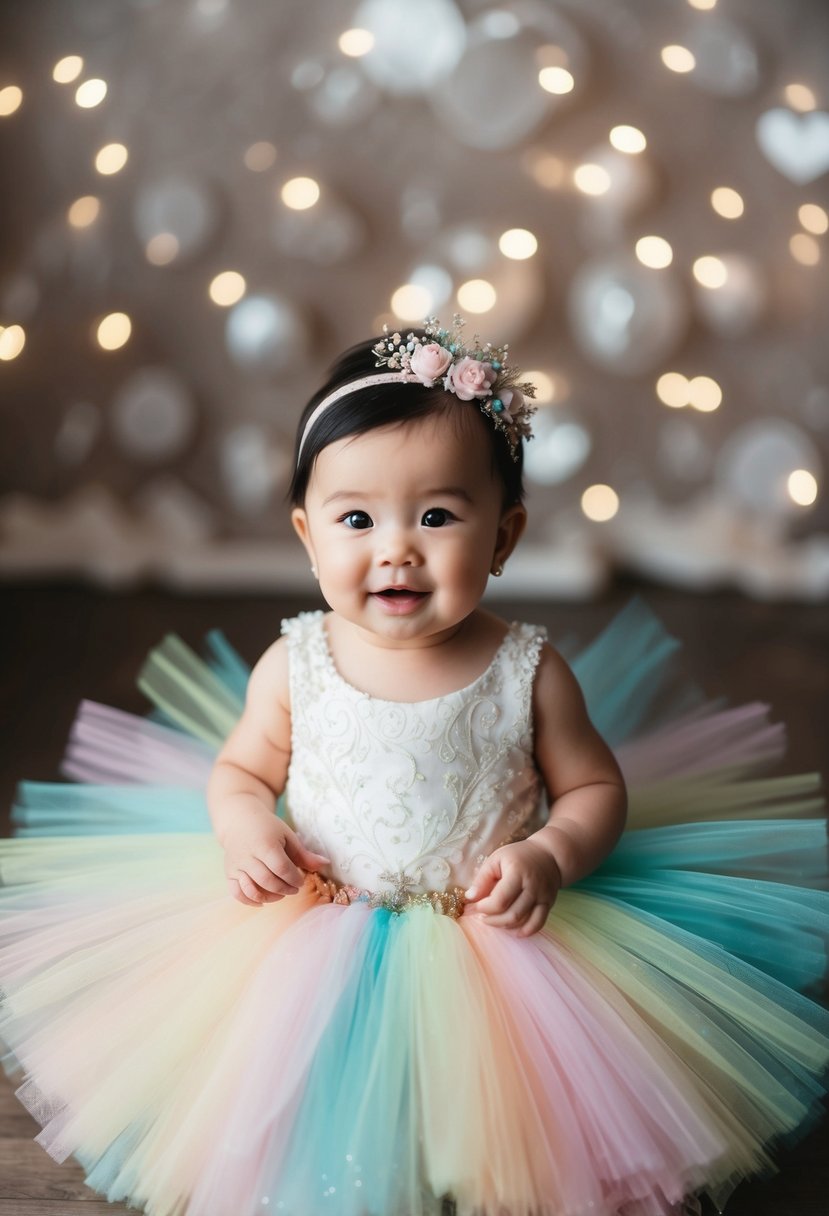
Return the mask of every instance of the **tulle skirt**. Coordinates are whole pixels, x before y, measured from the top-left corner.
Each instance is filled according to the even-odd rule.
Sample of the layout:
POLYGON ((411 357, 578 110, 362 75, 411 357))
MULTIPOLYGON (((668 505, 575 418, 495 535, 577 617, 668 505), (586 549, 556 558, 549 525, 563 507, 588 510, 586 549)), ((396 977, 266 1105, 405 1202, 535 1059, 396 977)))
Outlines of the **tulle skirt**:
POLYGON ((323 902, 309 880, 297 895, 253 909, 231 898, 202 793, 215 753, 241 711, 248 669, 219 633, 208 635, 204 660, 170 637, 149 656, 139 682, 156 707, 146 718, 91 703, 81 705, 63 767, 71 783, 22 783, 13 815, 15 837, 0 842, 0 1047, 18 1096, 42 1127, 36 1139, 57 1162, 75 1156, 94 1191, 157 1216, 318 1216, 439 1216, 448 1195, 462 1216, 665 1216, 690 1193, 708 1194, 720 1209, 740 1179, 773 1172, 775 1150, 806 1132, 820 1116, 829 1059, 829 1015, 817 1001, 829 924, 825 828, 816 776, 769 776, 785 740, 762 704, 733 708, 710 702, 681 676, 678 647, 641 603, 633 602, 590 646, 564 645, 595 722, 618 756, 630 788, 629 828, 609 858, 590 877, 561 892, 543 929, 530 938, 420 905, 399 913, 361 903, 323 902))

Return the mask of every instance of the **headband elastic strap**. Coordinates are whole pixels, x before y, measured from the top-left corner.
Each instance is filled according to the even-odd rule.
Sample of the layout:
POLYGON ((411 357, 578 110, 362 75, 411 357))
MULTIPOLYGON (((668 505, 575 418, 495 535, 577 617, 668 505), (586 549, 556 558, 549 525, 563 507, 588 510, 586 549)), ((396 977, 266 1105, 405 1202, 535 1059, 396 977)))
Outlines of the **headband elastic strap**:
POLYGON ((375 384, 416 382, 422 383, 415 375, 402 371, 395 371, 370 375, 350 382, 339 387, 318 403, 307 420, 297 453, 297 465, 299 462, 305 442, 311 429, 321 414, 331 405, 343 397, 358 390, 375 384))

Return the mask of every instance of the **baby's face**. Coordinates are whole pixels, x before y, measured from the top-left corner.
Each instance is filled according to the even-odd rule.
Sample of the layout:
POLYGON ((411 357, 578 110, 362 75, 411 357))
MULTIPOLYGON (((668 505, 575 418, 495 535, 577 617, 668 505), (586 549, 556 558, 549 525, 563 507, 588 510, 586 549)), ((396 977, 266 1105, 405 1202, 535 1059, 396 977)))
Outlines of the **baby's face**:
POLYGON ((319 454, 310 479, 304 508, 295 509, 291 519, 317 571, 323 596, 334 612, 391 645, 433 644, 449 637, 478 604, 494 562, 504 560, 521 531, 525 516, 523 507, 502 508, 502 486, 490 467, 490 445, 481 427, 466 427, 461 434, 446 416, 431 416, 403 426, 389 426, 332 443, 319 454))

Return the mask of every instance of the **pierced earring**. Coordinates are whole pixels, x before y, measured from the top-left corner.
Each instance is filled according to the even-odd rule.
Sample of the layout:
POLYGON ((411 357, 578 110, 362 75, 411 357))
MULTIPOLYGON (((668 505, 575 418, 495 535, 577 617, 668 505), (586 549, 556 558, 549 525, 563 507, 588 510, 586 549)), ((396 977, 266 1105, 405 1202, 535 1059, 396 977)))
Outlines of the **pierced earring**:
POLYGON ((500 577, 503 573, 504 567, 500 562, 493 567, 491 571, 492 575, 496 577, 500 577))
POLYGON ((318 573, 315 565, 311 565, 311 571, 314 578, 318 580, 318 573))

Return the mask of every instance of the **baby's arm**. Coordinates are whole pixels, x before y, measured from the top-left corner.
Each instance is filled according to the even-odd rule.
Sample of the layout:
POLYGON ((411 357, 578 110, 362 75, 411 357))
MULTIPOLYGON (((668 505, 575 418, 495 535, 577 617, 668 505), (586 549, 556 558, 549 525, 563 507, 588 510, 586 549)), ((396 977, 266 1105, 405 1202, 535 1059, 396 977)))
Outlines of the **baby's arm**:
POLYGON ((571 885, 595 869, 616 844, 625 826, 627 803, 624 780, 612 752, 590 722, 579 685, 563 658, 547 643, 542 650, 533 690, 534 755, 546 787, 551 810, 547 824, 527 839, 494 851, 475 877, 472 890, 476 914, 483 914, 487 923, 518 929, 521 936, 530 935, 543 925, 560 887, 571 885))
POLYGON ((281 638, 268 649, 255 666, 248 682, 244 712, 225 742, 214 765, 207 786, 208 808, 214 831, 225 852, 225 870, 230 893, 241 902, 255 906, 296 893, 305 880, 300 868, 317 869, 329 860, 305 848, 291 828, 274 814, 274 803, 285 784, 290 756, 290 721, 287 646, 281 638))

